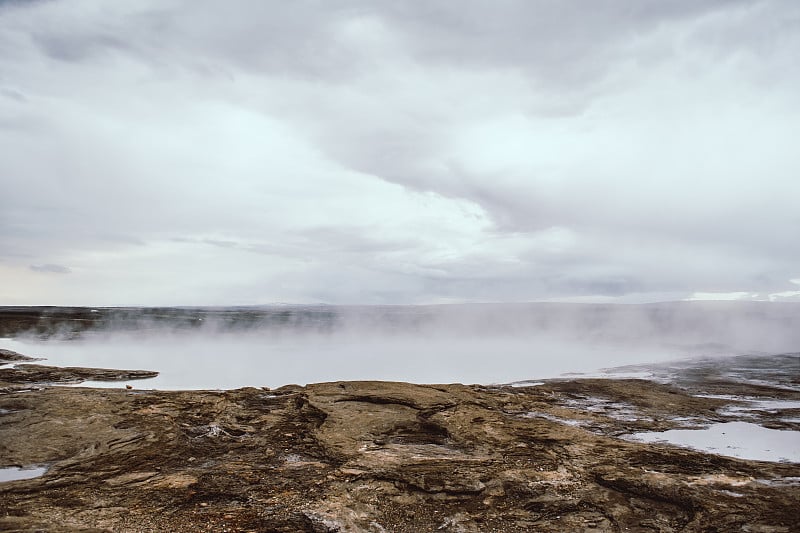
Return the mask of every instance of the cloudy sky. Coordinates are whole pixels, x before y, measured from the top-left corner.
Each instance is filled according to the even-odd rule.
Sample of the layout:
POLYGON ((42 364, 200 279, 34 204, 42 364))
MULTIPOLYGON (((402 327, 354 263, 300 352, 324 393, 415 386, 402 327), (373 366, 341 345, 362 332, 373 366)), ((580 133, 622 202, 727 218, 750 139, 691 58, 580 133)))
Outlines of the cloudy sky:
POLYGON ((639 302, 697 298, 800 299, 800 1, 677 0, 319 1, 86 0, 0 1, 0 304, 147 305, 294 303, 419 303, 550 300, 639 302))

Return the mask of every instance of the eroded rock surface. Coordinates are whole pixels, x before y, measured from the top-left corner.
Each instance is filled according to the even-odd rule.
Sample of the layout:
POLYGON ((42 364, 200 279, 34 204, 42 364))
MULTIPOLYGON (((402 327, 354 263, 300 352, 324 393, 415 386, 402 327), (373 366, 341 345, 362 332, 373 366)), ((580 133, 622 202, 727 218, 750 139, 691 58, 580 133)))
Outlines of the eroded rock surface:
POLYGON ((20 362, 28 362, 32 361, 41 360, 41 359, 28 356, 19 353, 11 350, 4 349, 0 349, 0 365, 9 363, 20 362))
POLYGON ((128 370, 106 369, 75 367, 59 367, 34 364, 20 364, 10 368, 0 368, 0 384, 35 384, 39 383, 60 384, 77 384, 87 380, 98 381, 114 381, 133 380, 151 378, 157 376, 158 372, 142 370, 128 370))
MULTIPOLYGON (((800 521, 800 465, 739 460, 668 446, 629 442, 616 437, 629 431, 663 429, 724 419, 720 412, 729 400, 703 397, 674 386, 639 380, 555 380, 536 387, 432 386, 379 382, 344 382, 285 387, 275 390, 250 388, 228 391, 156 391, 42 386, 24 391, 8 386, 0 397, 0 466, 48 465, 48 471, 39 478, 0 483, 0 531, 187 531, 330 532, 725 531, 795 532, 800 521)), ((7 381, 23 379, 18 372, 0 377, 7 381)))

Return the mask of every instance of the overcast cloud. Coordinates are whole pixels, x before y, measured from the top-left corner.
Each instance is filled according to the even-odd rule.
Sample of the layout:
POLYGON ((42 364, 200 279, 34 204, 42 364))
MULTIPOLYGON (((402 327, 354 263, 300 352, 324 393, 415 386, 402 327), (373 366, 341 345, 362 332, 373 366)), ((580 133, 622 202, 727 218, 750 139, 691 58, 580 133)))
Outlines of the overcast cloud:
POLYGON ((541 300, 634 302, 695 298, 800 300, 800 3, 793 0, 577 1, 251 1, 145 0, 129 2, 55 0, 0 2, 0 304, 116 305, 302 303, 416 303, 541 300))

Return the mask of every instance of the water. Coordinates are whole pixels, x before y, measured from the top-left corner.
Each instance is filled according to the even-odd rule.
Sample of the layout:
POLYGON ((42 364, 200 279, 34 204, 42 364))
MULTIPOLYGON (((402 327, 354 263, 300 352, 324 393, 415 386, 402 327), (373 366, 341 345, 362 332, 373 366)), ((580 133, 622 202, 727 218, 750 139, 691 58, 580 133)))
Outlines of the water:
POLYGON ((646 432, 633 434, 629 438, 637 441, 651 443, 667 443, 725 456, 745 459, 765 461, 784 461, 800 463, 800 432, 769 429, 755 424, 744 422, 731 422, 715 424, 705 429, 679 429, 662 432, 646 432))
MULTIPOLYGON (((79 340, 0 339, 0 347, 28 355, 46 358, 45 365, 155 370, 161 373, 157 378, 128 382, 137 388, 180 389, 228 389, 249 386, 276 387, 292 383, 300 384, 344 380, 384 380, 420 383, 506 383, 555 377, 572 372, 590 372, 613 365, 666 361, 685 354, 679 350, 649 346, 584 343, 543 336, 495 336, 489 337, 446 335, 294 335, 272 336, 255 333, 192 334, 188 333, 142 336, 127 332, 88 336, 79 340)), ((123 387, 125 383, 94 383, 90 385, 123 387)))
POLYGON ((47 471, 47 467, 31 466, 33 467, 26 467, 22 468, 18 467, 10 467, 0 468, 0 482, 4 482, 20 480, 30 479, 42 476, 47 471))

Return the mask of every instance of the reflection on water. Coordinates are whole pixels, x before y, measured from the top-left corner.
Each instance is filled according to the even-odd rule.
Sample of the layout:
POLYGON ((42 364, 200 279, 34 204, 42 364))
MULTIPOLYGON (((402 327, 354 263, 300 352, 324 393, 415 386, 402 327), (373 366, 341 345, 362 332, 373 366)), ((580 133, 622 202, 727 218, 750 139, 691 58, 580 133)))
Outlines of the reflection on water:
POLYGON ((743 422, 731 422, 715 424, 705 429, 679 429, 662 432, 651 432, 639 433, 629 436, 632 440, 651 443, 662 442, 687 447, 720 455, 752 460, 800 462, 800 432, 770 429, 754 424, 743 422))

